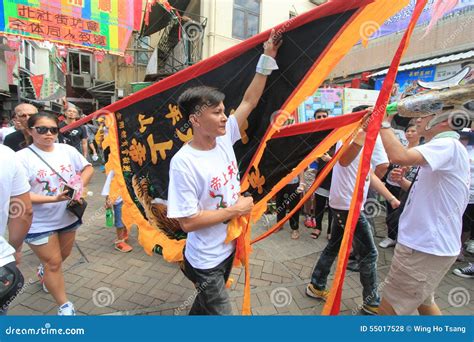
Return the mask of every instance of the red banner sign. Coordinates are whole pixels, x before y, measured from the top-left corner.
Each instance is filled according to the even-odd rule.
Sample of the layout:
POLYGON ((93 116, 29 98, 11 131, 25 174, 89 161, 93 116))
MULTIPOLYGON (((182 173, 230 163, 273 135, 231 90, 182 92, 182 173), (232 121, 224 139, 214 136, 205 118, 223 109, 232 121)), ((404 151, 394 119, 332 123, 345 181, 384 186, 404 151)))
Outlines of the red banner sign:
POLYGON ((10 16, 8 22, 8 28, 24 33, 36 34, 45 38, 58 39, 69 41, 76 41, 82 43, 87 43, 95 45, 106 46, 107 42, 106 36, 94 33, 92 32, 100 32, 100 26, 99 22, 70 16, 62 14, 56 14, 42 9, 21 5, 17 6, 18 16, 26 19, 24 20, 10 16))

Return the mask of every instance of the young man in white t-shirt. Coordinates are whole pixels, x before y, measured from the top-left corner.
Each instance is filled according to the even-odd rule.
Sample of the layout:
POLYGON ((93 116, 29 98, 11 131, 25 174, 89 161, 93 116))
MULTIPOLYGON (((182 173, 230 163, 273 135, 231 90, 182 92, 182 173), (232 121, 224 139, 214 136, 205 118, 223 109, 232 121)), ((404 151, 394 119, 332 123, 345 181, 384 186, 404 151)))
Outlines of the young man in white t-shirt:
MULTIPOLYGON (((365 139, 365 132, 361 130, 341 157, 338 163, 334 165, 329 197, 329 205, 333 214, 332 231, 331 238, 322 253, 313 271, 310 284, 307 285, 306 294, 310 297, 325 300, 330 292, 326 290, 327 281, 330 271, 339 251, 355 187, 362 149, 365 139)), ((371 170, 365 181, 363 200, 360 215, 355 229, 353 242, 354 252, 358 259, 361 284, 363 288, 363 301, 362 310, 367 314, 376 314, 380 300, 377 283, 377 261, 378 253, 375 244, 371 227, 362 209, 366 200, 369 186, 381 194, 395 207, 399 205, 398 201, 385 187, 375 173, 371 170)), ((389 163, 379 136, 377 138, 371 161, 372 170, 378 166, 389 163)), ((336 149, 340 148, 342 144, 340 142, 336 145, 336 149)))
POLYGON ((400 217, 398 238, 390 270, 385 282, 380 310, 381 315, 408 315, 417 311, 421 315, 441 315, 440 311, 434 300, 434 294, 437 287, 458 256, 461 248, 462 215, 468 203, 470 178, 469 171, 469 159, 466 149, 459 141, 459 136, 449 124, 446 112, 427 113, 416 121, 418 135, 425 137, 426 144, 405 150, 390 128, 390 117, 384 119, 380 133, 386 152, 393 163, 403 166, 421 166, 412 186, 404 210, 400 217))
POLYGON ((168 217, 178 219, 183 230, 188 233, 184 255, 184 273, 194 284, 197 290, 195 301, 190 311, 190 315, 230 315, 232 311, 225 285, 230 273, 234 256, 235 246, 233 242, 226 244, 227 224, 232 218, 248 214, 254 205, 251 197, 241 197, 240 192, 239 171, 232 145, 241 138, 239 128, 243 126, 249 115, 257 105, 265 87, 267 77, 277 66, 274 58, 281 43, 281 37, 272 32, 270 38, 264 45, 264 53, 261 57, 257 66, 257 73, 245 93, 242 101, 233 115, 227 118, 224 111, 224 94, 213 88, 205 87, 188 88, 177 101, 181 112, 191 123, 193 130, 193 139, 181 148, 172 159, 170 167, 170 179, 168 193, 168 217))
POLYGON ((9 304, 21 289, 23 285, 23 277, 17 266, 21 261, 21 250, 24 239, 30 227, 32 220, 32 206, 29 193, 30 187, 28 180, 21 167, 17 161, 14 153, 10 148, 0 145, 0 163, 2 166, 0 169, 0 277, 0 315, 6 314, 9 304), (9 241, 7 242, 4 237, 6 230, 8 224, 9 234, 9 241))

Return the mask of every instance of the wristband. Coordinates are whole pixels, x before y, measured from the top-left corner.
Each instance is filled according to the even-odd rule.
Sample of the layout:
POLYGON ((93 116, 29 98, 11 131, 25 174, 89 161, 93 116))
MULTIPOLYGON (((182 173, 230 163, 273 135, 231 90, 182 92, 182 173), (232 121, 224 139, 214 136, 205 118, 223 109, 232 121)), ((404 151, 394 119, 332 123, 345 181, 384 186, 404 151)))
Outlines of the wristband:
POLYGON ((273 70, 277 70, 278 66, 274 58, 273 57, 262 54, 257 64, 256 71, 256 72, 265 76, 267 76, 271 74, 273 70))
POLYGON ((387 129, 392 128, 391 125, 392 124, 388 121, 382 121, 381 125, 381 129, 387 129))

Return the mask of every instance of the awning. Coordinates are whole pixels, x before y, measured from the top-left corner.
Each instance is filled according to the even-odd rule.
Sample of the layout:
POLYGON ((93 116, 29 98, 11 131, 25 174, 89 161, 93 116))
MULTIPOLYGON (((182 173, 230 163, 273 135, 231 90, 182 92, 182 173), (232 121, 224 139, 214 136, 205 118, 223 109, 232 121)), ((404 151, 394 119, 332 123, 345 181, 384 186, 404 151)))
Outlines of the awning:
MULTIPOLYGON (((165 7, 159 3, 155 3, 155 4, 151 6, 151 10, 149 14, 149 25, 143 24, 140 36, 149 36, 161 30, 166 27, 169 23, 173 16, 169 13, 165 7)), ((169 0, 168 2, 170 6, 177 10, 181 16, 186 9, 190 2, 190 0, 169 0)))
MULTIPOLYGON (((416 62, 402 65, 398 68, 398 71, 410 70, 429 66, 447 63, 459 60, 462 60, 474 57, 474 49, 469 51, 463 52, 440 57, 428 59, 421 61, 416 62)), ((374 77, 381 76, 387 74, 388 68, 381 71, 372 74, 368 77, 374 77)))

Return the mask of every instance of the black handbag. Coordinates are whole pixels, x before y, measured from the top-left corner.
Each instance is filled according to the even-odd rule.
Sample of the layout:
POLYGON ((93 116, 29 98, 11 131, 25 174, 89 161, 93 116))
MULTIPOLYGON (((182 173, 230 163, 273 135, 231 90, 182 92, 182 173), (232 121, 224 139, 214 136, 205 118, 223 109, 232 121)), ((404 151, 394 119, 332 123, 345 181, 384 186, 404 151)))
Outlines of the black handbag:
MULTIPOLYGON (((86 209, 88 204, 86 200, 82 198, 83 199, 77 200, 70 200, 67 205, 67 210, 71 212, 73 214, 80 220, 82 220, 82 218, 86 209)), ((68 183, 60 174, 35 151, 30 147, 28 147, 36 156, 54 172, 66 185, 68 183)))
POLYGON ((72 213, 80 220, 82 220, 82 218, 86 209, 88 204, 86 200, 82 197, 79 201, 77 200, 71 200, 67 205, 67 210, 68 210, 72 213))

